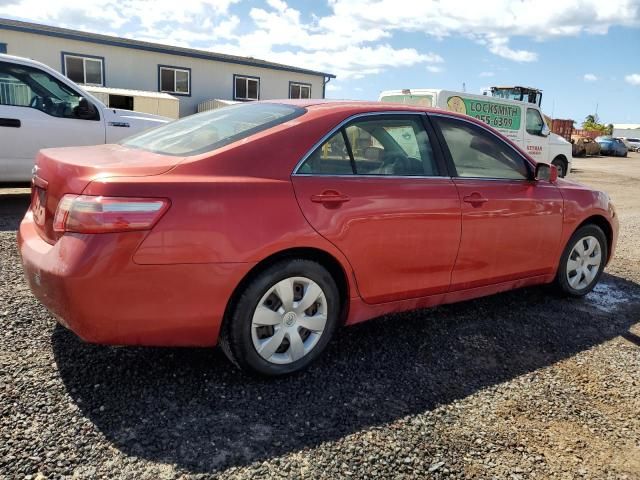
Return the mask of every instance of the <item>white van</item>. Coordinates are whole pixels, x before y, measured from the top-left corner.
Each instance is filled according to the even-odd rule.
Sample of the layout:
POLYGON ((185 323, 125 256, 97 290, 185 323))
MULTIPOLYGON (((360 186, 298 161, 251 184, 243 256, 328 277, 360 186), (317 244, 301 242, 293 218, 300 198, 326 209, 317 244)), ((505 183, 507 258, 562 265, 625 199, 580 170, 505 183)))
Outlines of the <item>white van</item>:
POLYGON ((140 131, 167 123, 171 119, 155 115, 109 108, 69 79, 44 64, 24 58, 0 54, 0 183, 29 181, 37 152, 42 148, 113 143, 140 131))
POLYGON ((379 101, 435 107, 468 115, 476 118, 495 128, 518 145, 537 161, 555 165, 558 169, 559 176, 564 177, 571 169, 572 149, 570 143, 560 136, 550 132, 538 105, 522 101, 502 99, 489 96, 435 89, 412 89, 383 91, 380 95, 379 101))

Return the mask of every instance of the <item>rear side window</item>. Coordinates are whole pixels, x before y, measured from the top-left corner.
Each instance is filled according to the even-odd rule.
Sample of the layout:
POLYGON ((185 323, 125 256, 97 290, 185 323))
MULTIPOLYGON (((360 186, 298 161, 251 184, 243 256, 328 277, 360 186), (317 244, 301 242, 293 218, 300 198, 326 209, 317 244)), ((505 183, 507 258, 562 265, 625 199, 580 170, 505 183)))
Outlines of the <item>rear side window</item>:
POLYGON ((428 136, 420 118, 415 116, 383 115, 378 117, 354 120, 334 134, 311 154, 299 169, 297 173, 327 175, 342 175, 346 174, 392 176, 438 176, 437 166, 428 136))
POLYGON ((298 173, 307 174, 330 175, 346 175, 353 174, 353 170, 352 163, 344 137, 342 130, 339 130, 311 154, 301 167, 299 168, 298 173))
POLYGON ((249 103, 238 105, 230 106, 189 116, 182 119, 148 131, 136 136, 130 137, 122 142, 124 146, 141 149, 157 153, 178 156, 188 156, 208 152, 280 124, 284 123, 305 113, 305 109, 288 105, 274 104, 249 103))
POLYGON ((464 121, 450 118, 433 116, 441 131, 451 156, 452 161, 459 177, 521 180, 529 178, 529 168, 527 162, 502 140, 482 128, 464 121))

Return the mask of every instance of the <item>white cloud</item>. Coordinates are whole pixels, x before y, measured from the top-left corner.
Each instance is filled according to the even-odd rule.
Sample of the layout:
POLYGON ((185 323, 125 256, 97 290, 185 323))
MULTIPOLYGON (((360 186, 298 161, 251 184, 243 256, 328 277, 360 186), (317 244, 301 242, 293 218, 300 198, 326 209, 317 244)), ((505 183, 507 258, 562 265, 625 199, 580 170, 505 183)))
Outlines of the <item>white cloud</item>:
POLYGON ((488 47, 490 52, 498 56, 517 62, 532 62, 538 59, 537 53, 524 50, 514 50, 508 46, 509 40, 507 37, 497 37, 490 35, 487 40, 488 47))
POLYGON ((484 71, 479 73, 479 77, 487 78, 488 77, 492 77, 496 74, 494 72, 490 71, 484 71))
MULTIPOLYGON (((0 1, 0 16, 15 18, 115 35, 256 57, 334 73, 346 78, 358 78, 390 68, 421 65, 433 72, 442 69, 443 58, 423 45, 438 45, 432 40, 450 37, 463 37, 484 46, 494 55, 514 62, 534 62, 540 57, 529 45, 546 39, 584 34, 603 35, 613 26, 640 27, 640 0, 609 0, 604 9, 601 0, 489 0, 481 2, 474 0, 422 0, 418 2, 407 0, 327 0, 329 13, 323 16, 313 15, 313 1, 305 4, 304 15, 283 0, 267 0, 246 12, 241 10, 240 0, 183 0, 176 4, 175 0, 67 0, 63 2, 35 0, 12 0, 8 3, 0 1), (412 49, 394 47, 394 36, 400 32, 411 32, 424 36, 424 41, 417 41, 412 49)), ((631 74, 629 83, 635 84, 635 77, 631 74)))
POLYGON ((598 80, 598 78, 595 74, 591 73, 587 73, 583 75, 583 80, 587 82, 594 82, 598 80))
POLYGON ((436 65, 429 65, 426 67, 429 72, 434 73, 440 73, 444 71, 444 68, 440 66, 436 65))
POLYGON ((639 72, 634 74, 630 74, 625 76, 625 81, 630 84, 634 86, 640 86, 640 76, 639 72))
POLYGON ((342 88, 341 86, 334 83, 328 83, 325 88, 327 92, 332 92, 342 90, 342 88))

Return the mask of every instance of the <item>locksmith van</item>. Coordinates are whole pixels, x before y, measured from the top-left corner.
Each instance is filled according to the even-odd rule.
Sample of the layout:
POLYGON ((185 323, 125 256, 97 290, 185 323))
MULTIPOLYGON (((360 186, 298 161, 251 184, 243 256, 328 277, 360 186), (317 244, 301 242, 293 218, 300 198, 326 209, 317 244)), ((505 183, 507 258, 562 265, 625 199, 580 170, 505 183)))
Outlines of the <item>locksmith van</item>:
POLYGON ((435 107, 472 116, 493 127, 517 144, 533 158, 540 162, 554 164, 558 169, 559 176, 564 177, 571 169, 572 149, 571 144, 561 137, 550 132, 538 104, 528 102, 467 93, 436 89, 406 89, 385 91, 380 94, 379 101, 435 107))

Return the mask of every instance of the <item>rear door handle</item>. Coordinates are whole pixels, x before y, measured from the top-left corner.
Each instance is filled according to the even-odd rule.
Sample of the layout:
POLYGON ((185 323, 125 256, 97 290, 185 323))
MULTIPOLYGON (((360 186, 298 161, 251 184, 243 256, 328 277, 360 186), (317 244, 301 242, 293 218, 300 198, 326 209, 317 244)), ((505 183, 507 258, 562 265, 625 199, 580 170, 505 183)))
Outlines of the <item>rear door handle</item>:
POLYGON ((7 118, 0 118, 0 127, 4 127, 19 128, 21 127, 21 122, 19 119, 7 118))
POLYGON ((484 197, 479 193, 478 192, 474 192, 469 195, 464 197, 463 196, 463 201, 467 203, 470 203, 472 206, 476 207, 480 206, 488 201, 488 199, 484 197))
POLYGON ((320 203, 334 205, 338 205, 346 202, 350 200, 348 196, 340 193, 336 191, 329 190, 320 194, 316 194, 311 196, 311 201, 315 203, 320 203))

